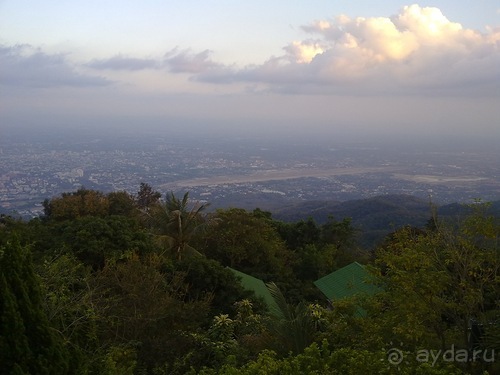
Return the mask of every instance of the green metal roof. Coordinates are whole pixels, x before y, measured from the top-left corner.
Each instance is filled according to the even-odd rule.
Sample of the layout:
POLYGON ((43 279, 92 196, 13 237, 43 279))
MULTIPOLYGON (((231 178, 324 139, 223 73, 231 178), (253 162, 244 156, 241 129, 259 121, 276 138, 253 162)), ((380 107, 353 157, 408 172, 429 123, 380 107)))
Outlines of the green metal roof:
POLYGON ((371 276, 366 270, 364 266, 356 262, 352 263, 325 276, 314 282, 315 286, 331 301, 362 294, 373 294, 379 290, 377 286, 369 283, 371 276))
POLYGON ((228 267, 240 280, 241 284, 245 290, 249 290, 254 292, 257 297, 261 297, 264 301, 268 307, 270 311, 274 311, 273 309, 277 308, 276 303, 268 289, 263 281, 250 275, 244 273, 240 271, 228 267))

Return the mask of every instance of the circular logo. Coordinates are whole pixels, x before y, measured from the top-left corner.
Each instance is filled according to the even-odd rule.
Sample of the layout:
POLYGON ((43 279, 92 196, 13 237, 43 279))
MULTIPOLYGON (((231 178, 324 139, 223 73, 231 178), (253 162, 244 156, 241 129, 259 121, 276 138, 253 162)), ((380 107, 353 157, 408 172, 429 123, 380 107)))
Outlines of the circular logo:
POLYGON ((390 364, 394 365, 398 365, 403 361, 404 357, 403 353, 400 349, 394 348, 390 348, 387 354, 387 359, 390 364))

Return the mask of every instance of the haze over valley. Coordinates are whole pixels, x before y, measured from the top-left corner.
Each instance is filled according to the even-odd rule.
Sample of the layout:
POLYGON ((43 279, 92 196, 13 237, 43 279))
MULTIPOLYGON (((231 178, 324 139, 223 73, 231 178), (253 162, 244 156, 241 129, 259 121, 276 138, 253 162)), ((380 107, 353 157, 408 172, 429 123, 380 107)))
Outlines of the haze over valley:
POLYGON ((81 188, 135 193, 142 181, 161 191, 190 192, 193 199, 210 202, 213 208, 232 206, 274 208, 291 202, 313 200, 346 200, 389 194, 408 194, 441 203, 499 199, 498 145, 500 141, 499 117, 500 11, 497 1, 489 0, 473 5, 447 0, 411 4, 398 1, 334 3, 315 0, 293 5, 288 1, 236 3, 217 1, 212 4, 197 3, 127 2, 102 1, 93 5, 83 1, 64 2, 0 1, 0 210, 30 217, 41 213, 41 200, 81 188))
POLYGON ((405 194, 431 200, 438 205, 454 202, 470 203, 473 199, 494 200, 499 199, 500 183, 500 151, 493 146, 435 143, 427 141, 339 140, 334 137, 296 136, 271 137, 224 135, 217 134, 200 137, 195 134, 159 132, 127 132, 115 133, 94 131, 80 131, 75 134, 61 131, 25 133, 13 130, 0 140, 0 209, 5 213, 17 213, 28 218, 42 213, 42 200, 84 187, 105 192, 126 191, 135 195, 141 182, 146 182, 161 192, 189 193, 192 199, 211 203, 213 208, 236 206, 249 209, 258 207, 271 210, 299 202, 316 200, 341 201, 391 194, 405 194))

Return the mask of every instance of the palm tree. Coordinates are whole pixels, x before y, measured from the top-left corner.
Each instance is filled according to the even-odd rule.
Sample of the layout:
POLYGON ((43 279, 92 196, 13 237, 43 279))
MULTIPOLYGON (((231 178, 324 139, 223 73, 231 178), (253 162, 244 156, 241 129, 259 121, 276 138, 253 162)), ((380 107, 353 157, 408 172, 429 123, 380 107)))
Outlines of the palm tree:
POLYGON ((184 254, 192 254, 198 252, 188 244, 194 235, 204 229, 209 222, 205 218, 201 213, 210 205, 196 203, 189 207, 189 192, 184 193, 182 200, 176 197, 172 191, 166 197, 165 203, 155 206, 151 213, 151 217, 153 226, 157 231, 161 239, 167 242, 169 249, 175 252, 178 259, 180 260, 184 254))
POLYGON ((308 346, 312 343, 316 332, 316 328, 308 307, 303 301, 294 306, 288 303, 278 286, 274 282, 266 283, 266 285, 275 302, 274 306, 271 309, 270 329, 278 340, 282 351, 287 352, 291 351, 295 354, 299 354, 308 346))

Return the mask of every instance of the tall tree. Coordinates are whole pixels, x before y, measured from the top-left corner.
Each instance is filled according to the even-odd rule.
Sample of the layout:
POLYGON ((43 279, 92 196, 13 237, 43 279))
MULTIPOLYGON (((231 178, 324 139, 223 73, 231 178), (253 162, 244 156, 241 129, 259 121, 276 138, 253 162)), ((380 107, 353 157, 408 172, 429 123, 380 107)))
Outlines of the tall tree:
POLYGON ((118 215, 130 217, 137 217, 138 205, 133 196, 125 191, 119 191, 117 192, 112 192, 107 195, 109 202, 109 215, 118 215))
POLYGON ((109 215, 109 202, 107 197, 99 191, 84 189, 86 188, 81 188, 75 192, 69 193, 63 193, 61 197, 57 197, 51 200, 46 200, 43 202, 45 214, 47 218, 57 220, 70 220, 81 217, 88 216, 97 216, 101 217, 109 215))
POLYGON ((314 322, 309 308, 303 301, 294 306, 288 303, 281 291, 274 283, 268 283, 267 287, 271 294, 275 302, 275 308, 271 312, 270 329, 279 343, 278 348, 284 355, 291 351, 295 354, 301 353, 306 347, 312 343, 316 333, 314 322))
POLYGON ((192 254, 197 252, 190 244, 192 237, 203 229, 208 223, 202 213, 208 206, 208 204, 200 204, 198 203, 190 204, 189 199, 189 192, 185 193, 182 199, 177 198, 172 191, 171 193, 167 195, 165 203, 154 206, 150 213, 153 227, 164 241, 167 243, 168 247, 176 256, 179 260, 186 254, 192 254))
POLYGON ((243 209, 233 208, 226 210, 217 210, 215 217, 218 221, 219 225, 211 227, 204 237, 204 243, 200 247, 200 251, 210 258, 216 259, 223 264, 262 279, 266 280, 286 279, 290 274, 290 266, 293 255, 286 249, 285 244, 270 221, 266 218, 243 209))
POLYGON ((149 211, 150 208, 159 203, 161 197, 161 193, 154 191, 152 187, 149 184, 142 182, 139 190, 136 197, 136 201, 139 208, 144 211, 149 211))
POLYGON ((96 323, 100 315, 96 308, 93 298, 94 291, 90 286, 89 281, 94 277, 94 273, 74 256, 70 254, 64 254, 39 262, 35 262, 36 271, 39 276, 43 299, 44 310, 52 327, 57 330, 65 342, 70 344, 68 348, 70 355, 70 368, 79 370, 82 374, 90 372, 94 369, 99 373, 102 358, 98 355, 101 345, 98 339, 99 330, 96 323))
MULTIPOLYGON (((149 370, 148 374, 157 373, 152 371, 152 367, 172 364, 185 350, 190 340, 187 333, 198 330, 202 322, 206 321, 211 297, 207 295, 199 299, 186 300, 187 286, 181 273, 166 275, 161 270, 165 268, 166 259, 154 253, 142 258, 133 253, 129 258, 113 264, 108 264, 101 270, 96 273, 96 277, 91 281, 93 304, 99 312, 99 333, 102 343, 109 346, 123 346, 137 352, 137 358, 140 365, 149 370)), ((170 370, 166 373, 174 373, 170 370)))
POLYGON ((438 339, 443 348, 451 342, 464 347, 468 346, 469 327, 471 320, 486 323, 498 307, 497 303, 500 298, 500 254, 499 250, 500 227, 496 219, 483 213, 483 206, 477 205, 474 213, 455 228, 439 223, 434 231, 417 232, 408 228, 404 229, 393 235, 391 241, 378 251, 377 260, 386 298, 385 303, 387 310, 383 315, 384 319, 393 319, 387 322, 393 332, 403 341, 411 341, 415 344, 432 344, 432 339, 438 339), (461 333, 457 338, 457 332, 461 333))
POLYGON ((18 239, 14 238, 0 248, 0 365, 2 374, 63 374, 68 373, 68 355, 57 332, 49 326, 48 319, 44 312, 40 287, 32 265, 29 249, 20 245, 18 239))
POLYGON ((401 342, 414 348, 420 345, 446 346, 447 321, 443 319, 453 306, 450 299, 449 290, 452 283, 451 276, 445 269, 439 238, 431 234, 417 234, 410 228, 405 228, 393 234, 390 243, 377 252, 377 262, 381 271, 381 280, 384 291, 382 294, 385 308, 383 313, 379 316, 383 322, 380 326, 389 327, 391 339, 401 342))

